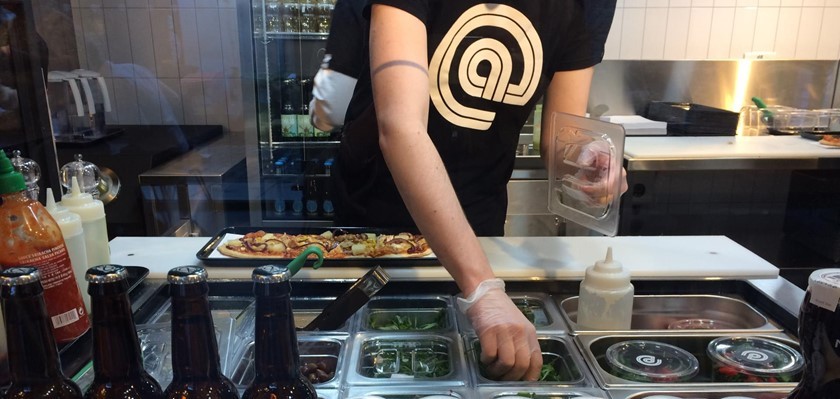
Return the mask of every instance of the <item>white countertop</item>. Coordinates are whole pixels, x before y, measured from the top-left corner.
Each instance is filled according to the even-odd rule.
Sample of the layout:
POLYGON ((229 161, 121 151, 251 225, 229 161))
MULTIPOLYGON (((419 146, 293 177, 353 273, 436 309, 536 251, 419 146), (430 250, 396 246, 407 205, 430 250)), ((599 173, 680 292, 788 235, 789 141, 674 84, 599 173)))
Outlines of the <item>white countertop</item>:
MULTIPOLYGON (((634 279, 772 279, 778 276, 779 269, 725 236, 649 236, 645 237, 505 237, 479 238, 498 277, 505 279, 581 279, 586 267, 603 258, 608 246, 612 246, 615 258, 629 269, 634 279)), ((142 266, 150 268, 150 278, 163 278, 171 267, 201 264, 195 256, 200 248, 209 241, 209 237, 118 237, 111 241, 111 262, 127 266, 142 266)), ((322 279, 355 280, 366 272, 366 268, 325 266, 317 270, 305 267, 296 275, 295 279, 322 279)), ((397 280, 415 279, 450 280, 449 274, 441 266, 421 266, 417 267, 385 267, 391 278, 397 280)), ((250 279, 251 267, 229 267, 207 266, 210 278, 225 279, 250 279)))
POLYGON ((712 157, 721 158, 760 159, 840 158, 840 148, 827 148, 814 141, 805 139, 799 136, 716 136, 708 137, 669 136, 665 137, 626 137, 624 150, 625 158, 632 160, 703 159, 712 157))

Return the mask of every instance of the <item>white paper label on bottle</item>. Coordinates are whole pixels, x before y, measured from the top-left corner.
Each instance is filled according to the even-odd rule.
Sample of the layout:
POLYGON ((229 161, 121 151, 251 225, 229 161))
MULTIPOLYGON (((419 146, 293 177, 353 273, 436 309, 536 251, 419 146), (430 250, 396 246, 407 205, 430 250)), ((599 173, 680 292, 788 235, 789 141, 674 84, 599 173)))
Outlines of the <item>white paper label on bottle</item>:
POLYGON ((810 303, 833 312, 835 311, 840 301, 840 272, 832 271, 821 274, 814 284, 810 287, 811 293, 810 303))
POLYGON ((79 320, 79 315, 76 309, 71 310, 66 312, 55 316, 52 316, 51 319, 54 328, 60 328, 64 326, 69 325, 79 320))

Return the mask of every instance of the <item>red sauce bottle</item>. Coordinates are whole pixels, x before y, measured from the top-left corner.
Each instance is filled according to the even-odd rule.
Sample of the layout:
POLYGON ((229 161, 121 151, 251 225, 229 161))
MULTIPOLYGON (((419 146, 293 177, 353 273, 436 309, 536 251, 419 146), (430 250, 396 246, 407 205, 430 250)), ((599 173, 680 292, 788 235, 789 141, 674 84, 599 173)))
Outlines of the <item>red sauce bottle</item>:
POLYGON ((800 309, 799 324, 799 335, 801 348, 806 362, 801 381, 788 398, 793 399, 836 399, 840 390, 840 304, 840 269, 823 269, 813 272, 809 278, 809 286, 800 309))
POLYGON ((22 266, 30 266, 39 269, 47 308, 55 339, 59 344, 69 342, 85 333, 90 328, 87 314, 60 228, 41 203, 27 196, 25 182, 21 174, 15 171, 4 152, 0 150, 0 266, 4 269, 22 266))

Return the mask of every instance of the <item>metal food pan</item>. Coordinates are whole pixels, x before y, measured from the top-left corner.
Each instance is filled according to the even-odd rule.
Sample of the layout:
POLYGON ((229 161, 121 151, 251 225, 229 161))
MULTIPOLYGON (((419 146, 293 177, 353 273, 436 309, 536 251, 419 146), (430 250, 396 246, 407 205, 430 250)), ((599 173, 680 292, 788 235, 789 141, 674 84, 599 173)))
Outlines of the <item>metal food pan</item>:
POLYGON ((359 333, 353 339, 350 359, 345 378, 346 382, 353 385, 406 386, 463 386, 467 378, 459 340, 450 335, 413 333, 365 334, 359 333))
POLYGON ((573 387, 586 386, 586 365, 574 350, 574 345, 567 341, 567 337, 557 336, 537 336, 543 356, 543 364, 553 366, 560 379, 552 381, 539 381, 526 383, 519 381, 497 381, 489 378, 484 375, 480 361, 480 343, 476 336, 466 338, 469 357, 469 367, 477 386, 520 385, 527 384, 532 387, 538 387, 547 385, 573 387))
POLYGON ((775 333, 782 332, 781 328, 773 324, 757 310, 743 300, 717 295, 636 295, 634 299, 631 331, 604 331, 581 329, 577 324, 578 296, 569 297, 559 302, 560 311, 574 334, 590 334, 629 333, 646 334, 665 331, 676 332, 678 323, 685 321, 697 322, 694 329, 679 329, 679 333, 693 333, 708 334, 712 329, 717 333, 756 331, 775 333))
MULTIPOLYGON (((508 292, 508 295, 514 303, 536 327, 538 333, 555 334, 568 332, 568 327, 551 297, 545 293, 529 292, 508 292)), ((474 333, 474 329, 468 319, 464 314, 458 312, 459 330, 464 334, 469 334, 474 333)))
MULTIPOLYGON (((790 389, 796 386, 796 382, 715 382, 713 377, 714 373, 714 364, 705 351, 710 341, 723 335, 672 334, 646 335, 611 335, 605 336, 579 335, 574 338, 588 364, 591 368, 596 380, 601 387, 608 390, 617 389, 660 389, 666 387, 670 389, 707 389, 711 390, 768 389, 790 389), (610 346, 620 342, 640 339, 663 343, 675 346, 685 350, 695 356, 699 362, 699 370, 696 376, 684 382, 639 382, 623 379, 610 373, 610 367, 606 359, 605 353, 610 346)), ((775 340, 798 350, 799 345, 784 334, 764 334, 759 337, 775 340)))
MULTIPOLYGON (((313 382, 313 386, 317 389, 328 388, 337 388, 341 380, 341 372, 342 350, 345 342, 341 337, 305 336, 299 336, 298 343, 301 367, 305 367, 306 363, 321 363, 325 372, 333 372, 332 378, 318 382, 313 382)), ((240 347, 228 362, 229 366, 226 374, 241 391, 252 383, 255 376, 254 365, 254 342, 250 341, 240 347)))
POLYGON ((374 397, 388 399, 421 399, 429 397, 436 399, 464 399, 473 397, 469 391, 464 388, 438 388, 426 386, 424 387, 387 387, 355 386, 349 388, 345 396, 346 399, 358 399, 374 397))
POLYGON ((524 385, 516 387, 506 387, 502 388, 496 387, 491 388, 487 387, 477 388, 477 398, 486 399, 508 399, 519 398, 524 399, 528 398, 537 399, 560 399, 609 398, 608 394, 601 390, 594 388, 572 388, 568 389, 560 388, 535 387, 531 385, 524 385))
POLYGON ((667 390, 648 390, 644 391, 630 390, 618 390, 610 392, 610 396, 614 399, 653 399, 666 397, 670 397, 682 399, 722 399, 736 397, 740 398, 761 399, 786 399, 790 392, 790 389, 778 390, 758 390, 752 389, 734 390, 674 390, 671 389, 667 390))
MULTIPOLYGON (((291 299, 293 310, 293 314, 295 325, 299 329, 307 325, 320 314, 326 306, 332 302, 334 298, 324 298, 294 297, 291 299)), ((253 340, 254 334, 254 327, 256 312, 255 302, 252 300, 249 305, 242 310, 236 317, 236 334, 239 338, 253 340)), ((340 333, 344 334, 350 332, 355 316, 353 314, 344 324, 335 330, 318 331, 309 333, 323 333, 329 335, 340 333)))
POLYGON ((445 296, 419 296, 415 297, 376 297, 370 300, 360 315, 360 331, 383 332, 434 332, 451 331, 455 324, 450 298, 445 296))

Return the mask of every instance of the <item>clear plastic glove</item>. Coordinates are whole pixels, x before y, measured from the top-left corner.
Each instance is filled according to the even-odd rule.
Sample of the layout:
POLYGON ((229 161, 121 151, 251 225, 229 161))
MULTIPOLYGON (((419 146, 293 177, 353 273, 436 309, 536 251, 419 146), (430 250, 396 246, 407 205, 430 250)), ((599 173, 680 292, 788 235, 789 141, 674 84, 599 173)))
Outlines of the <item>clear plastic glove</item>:
POLYGON ((589 197, 589 204, 594 205, 607 206, 613 199, 611 191, 615 184, 617 179, 621 179, 620 193, 623 194, 628 188, 625 169, 621 168, 619 173, 618 169, 612 168, 610 146, 605 140, 595 140, 582 147, 575 162, 578 169, 574 176, 577 179, 574 184, 579 191, 589 197))
POLYGON ((514 304, 504 291, 504 282, 499 279, 484 280, 468 299, 458 298, 459 309, 468 317, 479 338, 481 346, 480 360, 485 366, 489 377, 504 380, 520 380, 535 381, 539 376, 542 365, 542 355, 536 335, 535 327, 514 304))

